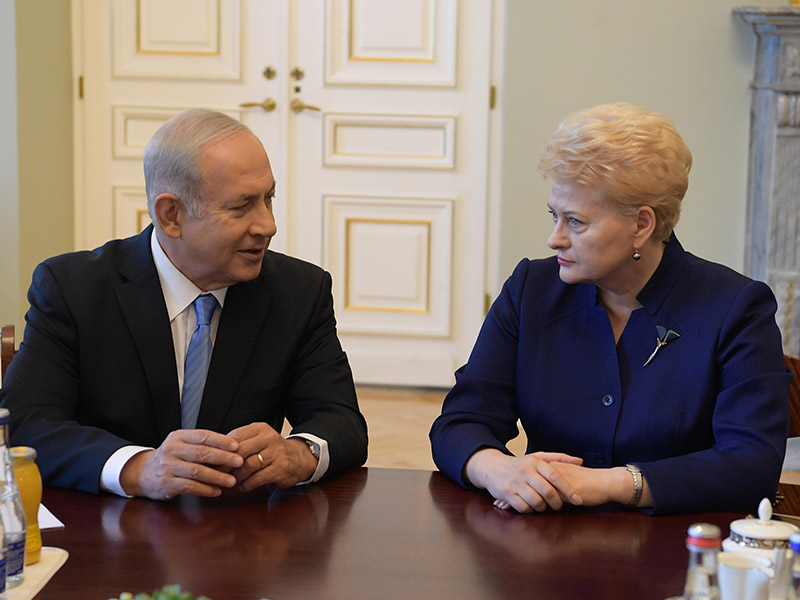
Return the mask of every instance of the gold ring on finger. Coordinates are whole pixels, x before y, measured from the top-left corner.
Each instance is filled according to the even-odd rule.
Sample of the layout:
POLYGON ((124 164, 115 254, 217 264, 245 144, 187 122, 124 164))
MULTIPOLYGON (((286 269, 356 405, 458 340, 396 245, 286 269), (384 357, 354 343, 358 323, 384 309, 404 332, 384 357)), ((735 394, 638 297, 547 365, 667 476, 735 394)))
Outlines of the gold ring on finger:
POLYGON ((265 463, 262 456, 260 452, 256 454, 256 455, 260 463, 260 469, 262 469, 265 467, 265 463))

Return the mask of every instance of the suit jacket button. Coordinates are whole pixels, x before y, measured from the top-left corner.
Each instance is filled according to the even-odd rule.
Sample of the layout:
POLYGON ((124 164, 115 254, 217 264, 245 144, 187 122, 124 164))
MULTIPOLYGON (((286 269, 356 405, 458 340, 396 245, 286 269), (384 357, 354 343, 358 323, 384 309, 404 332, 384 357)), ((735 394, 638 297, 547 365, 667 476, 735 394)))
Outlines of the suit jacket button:
POLYGON ((612 406, 614 403, 614 398, 612 395, 606 394, 608 395, 603 396, 602 401, 603 405, 607 407, 612 406))

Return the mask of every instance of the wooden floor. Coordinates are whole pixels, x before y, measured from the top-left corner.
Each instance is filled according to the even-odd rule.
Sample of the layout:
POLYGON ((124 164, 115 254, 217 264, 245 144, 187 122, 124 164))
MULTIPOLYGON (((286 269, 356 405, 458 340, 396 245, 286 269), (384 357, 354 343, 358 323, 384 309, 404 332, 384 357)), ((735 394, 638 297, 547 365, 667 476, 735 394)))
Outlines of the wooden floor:
MULTIPOLYGON (((432 459, 428 434, 432 423, 440 413, 443 400, 448 390, 442 389, 367 386, 359 384, 357 391, 359 406, 368 424, 369 440, 369 451, 366 466, 373 467, 435 470, 435 465, 432 459)), ((516 455, 524 454, 526 441, 523 433, 508 444, 509 449, 516 455)), ((289 428, 287 423, 282 433, 287 436, 289 428)))
MULTIPOLYGON (((428 433, 433 420, 440 414, 442 402, 448 390, 442 390, 364 386, 358 386, 357 391, 361 410, 367 420, 369 431, 369 454, 366 466, 373 467, 419 469, 431 470, 435 468, 431 455, 428 433)), ((525 440, 523 434, 508 444, 511 451, 518 455, 524 453, 525 440)))

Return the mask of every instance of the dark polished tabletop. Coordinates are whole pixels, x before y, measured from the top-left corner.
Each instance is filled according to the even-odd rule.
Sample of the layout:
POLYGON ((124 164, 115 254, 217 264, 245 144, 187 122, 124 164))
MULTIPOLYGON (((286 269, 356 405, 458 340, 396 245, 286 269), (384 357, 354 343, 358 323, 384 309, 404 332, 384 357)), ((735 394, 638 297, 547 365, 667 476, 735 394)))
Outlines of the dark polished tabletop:
POLYGON ((40 594, 40 599, 105 600, 126 591, 137 593, 176 583, 196 595, 204 594, 215 600, 394 598, 422 599, 555 598, 630 598, 659 600, 682 592, 688 558, 684 544, 687 528, 696 521, 717 523, 727 537, 729 523, 741 514, 717 513, 652 517, 635 511, 607 509, 570 509, 526 516, 493 508, 489 495, 463 490, 437 472, 362 468, 320 484, 259 495, 230 495, 215 499, 181 497, 168 502, 100 496, 54 489, 45 490, 43 502, 67 527, 43 532, 43 544, 67 549, 70 557, 40 594))

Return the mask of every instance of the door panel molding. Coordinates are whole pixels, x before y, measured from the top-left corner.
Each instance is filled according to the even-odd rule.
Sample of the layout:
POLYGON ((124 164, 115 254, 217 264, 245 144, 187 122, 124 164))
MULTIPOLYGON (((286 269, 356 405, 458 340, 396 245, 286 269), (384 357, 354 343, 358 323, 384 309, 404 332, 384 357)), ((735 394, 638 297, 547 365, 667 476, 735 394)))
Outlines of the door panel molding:
POLYGON ((458 6, 457 0, 406 0, 402 3, 393 0, 326 0, 326 20, 325 39, 326 45, 325 82, 329 84, 355 84, 369 86, 437 86, 452 87, 456 85, 456 73, 458 6))
POLYGON ((398 115, 324 113, 323 117, 324 152, 323 163, 327 166, 376 167, 418 169, 455 169, 456 116, 398 115))
POLYGON ((123 78, 155 78, 217 80, 241 80, 241 0, 204 0, 205 8, 198 11, 196 1, 188 5, 186 0, 114 0, 112 12, 112 35, 113 45, 112 76, 123 78))
POLYGON ((427 338, 448 338, 451 333, 452 282, 450 277, 452 258, 454 200, 416 197, 348 196, 326 195, 323 199, 325 228, 323 265, 333 276, 335 305, 339 330, 345 334, 359 334, 427 338))

